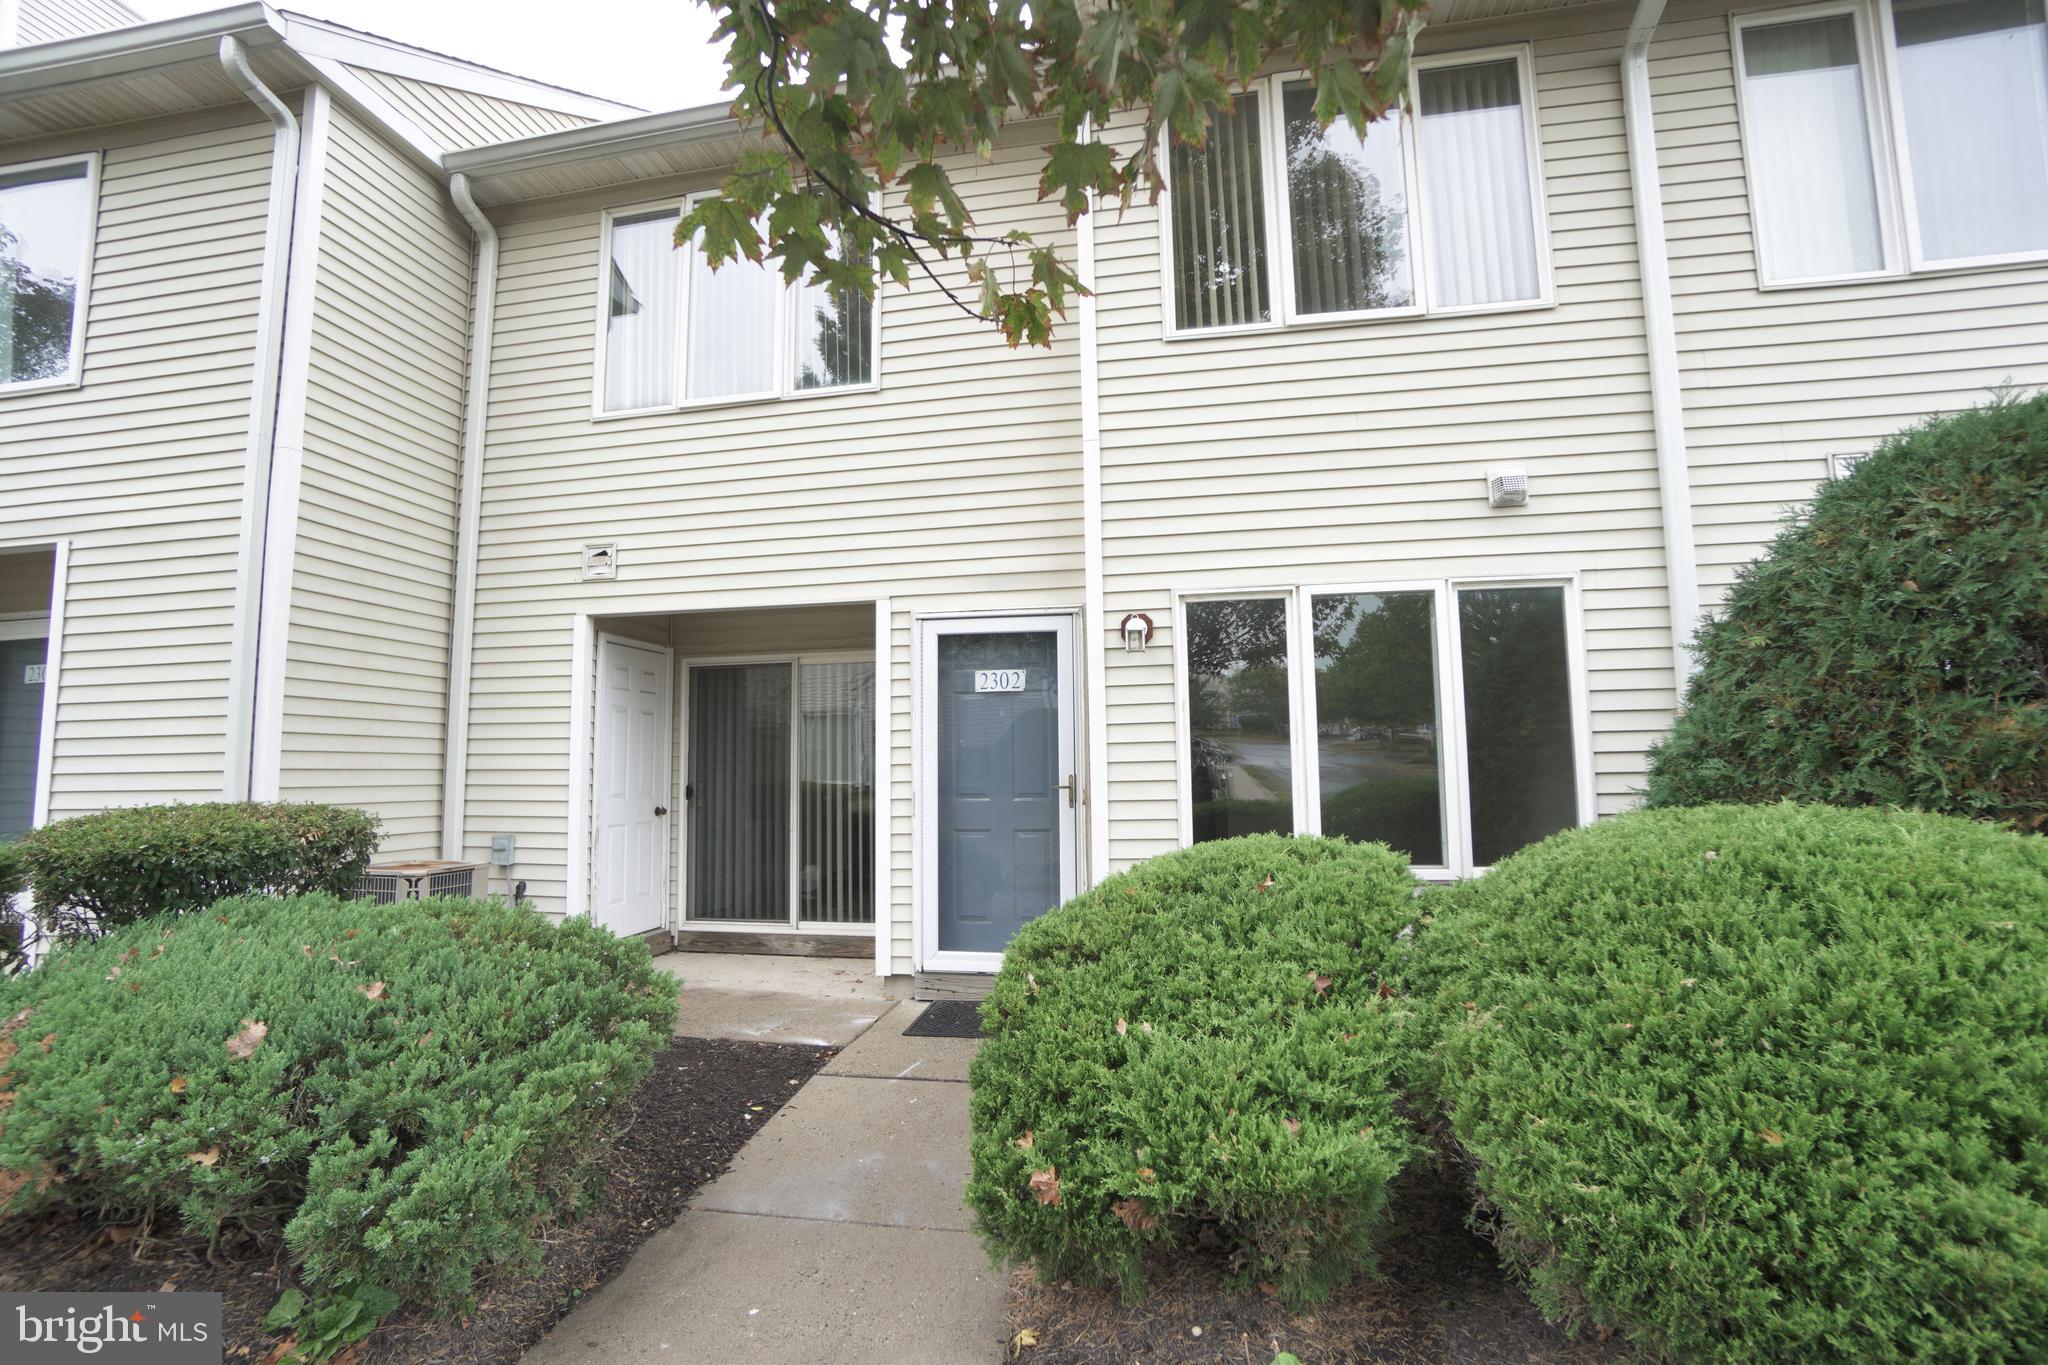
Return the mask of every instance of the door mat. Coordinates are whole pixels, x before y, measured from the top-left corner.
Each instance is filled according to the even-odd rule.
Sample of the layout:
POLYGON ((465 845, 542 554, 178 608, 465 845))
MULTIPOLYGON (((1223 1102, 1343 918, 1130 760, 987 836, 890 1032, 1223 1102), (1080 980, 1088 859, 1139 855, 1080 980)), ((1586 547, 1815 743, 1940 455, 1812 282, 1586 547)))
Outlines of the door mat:
POLYGON ((948 1000, 931 1003, 917 1019, 904 1029, 903 1036, 975 1039, 983 1036, 980 1018, 980 1001, 948 1000))

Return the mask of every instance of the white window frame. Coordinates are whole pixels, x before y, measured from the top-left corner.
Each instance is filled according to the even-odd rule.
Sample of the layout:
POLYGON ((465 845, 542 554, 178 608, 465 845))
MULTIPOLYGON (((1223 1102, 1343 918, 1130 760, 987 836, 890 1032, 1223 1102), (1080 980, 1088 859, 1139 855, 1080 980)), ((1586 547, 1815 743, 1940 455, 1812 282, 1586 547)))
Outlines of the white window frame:
POLYGON ((86 210, 83 218, 67 364, 64 374, 42 379, 0 382, 0 397, 78 387, 82 386, 86 328, 89 315, 90 291, 96 248, 101 162, 101 155, 97 150, 21 163, 0 164, 0 176, 80 165, 85 166, 86 210))
POLYGON ((1174 593, 1176 762, 1176 796, 1179 844, 1192 844, 1190 672, 1187 659, 1187 604, 1208 600, 1283 599, 1287 604, 1287 659, 1294 833, 1321 834, 1319 753, 1313 651, 1313 599, 1317 597, 1427 592, 1433 594, 1441 803, 1446 864, 1411 868, 1417 879, 1447 882, 1485 873, 1490 867, 1473 861, 1470 789, 1458 594, 1473 589, 1557 587, 1563 589, 1577 825, 1585 826, 1597 818, 1584 630, 1578 574, 1562 572, 1518 577, 1454 576, 1434 579, 1343 581, 1294 586, 1179 590, 1174 593))
POLYGON ((1928 260, 1921 247, 1891 0, 1838 0, 1834 3, 1731 12, 1731 67, 1737 100, 1739 130, 1759 291, 1792 289, 1988 269, 2048 260, 2048 246, 2028 251, 1978 257, 1928 260), (1880 270, 1813 277, 1772 279, 1757 222, 1769 208, 1759 196, 1749 149, 1754 136, 1743 94, 1745 70, 1742 36, 1744 29, 1847 13, 1854 17, 1873 165, 1884 265, 1880 270))
MULTIPOLYGON (((769 402, 796 401, 878 392, 882 384, 882 290, 878 287, 870 308, 871 379, 865 384, 803 389, 796 386, 797 368, 794 355, 796 288, 778 278, 773 334, 773 386, 751 393, 691 399, 685 395, 691 337, 689 285, 693 261, 687 254, 678 266, 676 290, 678 328, 673 384, 674 402, 611 411, 604 406, 608 359, 609 283, 613 230, 616 220, 675 209, 679 219, 715 191, 701 191, 681 198, 638 202, 601 211, 594 329, 595 357, 592 392, 592 419, 600 421, 769 402)), ((772 262, 762 268, 775 271, 772 262)))
POLYGON ((1401 141, 1409 255, 1414 302, 1404 307, 1334 313, 1299 312, 1294 289, 1291 212, 1286 187, 1284 92, 1286 85, 1313 80, 1313 73, 1297 68, 1258 78, 1246 92, 1254 98, 1260 119, 1261 188, 1270 286, 1274 292, 1273 316, 1266 321, 1221 327, 1181 328, 1176 325, 1170 130, 1161 132, 1160 157, 1169 174, 1160 194, 1158 211, 1162 336, 1168 340, 1234 336, 1296 328, 1388 321, 1429 316, 1463 316, 1536 310, 1555 307, 1554 278, 1532 44, 1525 42, 1437 54, 1413 61, 1402 107, 1378 122, 1393 121, 1401 141), (1417 124, 1420 72, 1435 68, 1481 64, 1514 59, 1522 102, 1539 290, 1533 299, 1452 306, 1433 301, 1422 186, 1424 156, 1417 124))

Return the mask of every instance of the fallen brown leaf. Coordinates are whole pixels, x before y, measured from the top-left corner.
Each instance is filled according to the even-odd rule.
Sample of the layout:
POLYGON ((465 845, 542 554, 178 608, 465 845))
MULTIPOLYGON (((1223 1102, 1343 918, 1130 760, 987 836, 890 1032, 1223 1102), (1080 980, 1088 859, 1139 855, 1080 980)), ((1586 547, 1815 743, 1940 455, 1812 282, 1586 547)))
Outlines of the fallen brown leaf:
POLYGON ((1329 975, 1312 971, 1307 974, 1308 983, 1313 987, 1318 996, 1327 997, 1333 979, 1329 975))
POLYGON ((386 983, 380 980, 367 986, 360 986, 356 989, 371 1001, 379 1001, 385 999, 388 993, 386 983))
POLYGON ((1127 1036, 1128 1030, 1128 1025, 1126 1020, 1120 1017, 1116 1020, 1115 1029, 1116 1033, 1120 1036, 1127 1036))
POLYGON ((172 1094, 184 1094, 188 1087, 187 1077, 180 1075, 172 1077, 168 1084, 168 1088, 172 1094))
POLYGON ((1035 1172, 1028 1178, 1028 1187, 1041 1205, 1056 1206, 1061 1202, 1061 1193, 1056 1168, 1035 1172))
POLYGON ((1027 1129, 1023 1135, 1015 1140, 1015 1146, 1023 1150, 1031 1150, 1034 1145, 1034 1131, 1027 1129))
POLYGON ((230 1054, 239 1059, 249 1059, 262 1044, 270 1030, 265 1022, 244 1019, 242 1030, 224 1042, 230 1054))
POLYGON ((221 1151, 217 1144, 202 1150, 187 1153, 187 1160, 200 1166, 211 1167, 218 1163, 221 1155, 221 1151))
POLYGON ((1298 1135, 1301 1125, 1299 1120, 1292 1118, 1283 1117, 1282 1121, 1291 1135, 1298 1135))
POLYGON ((1770 1128, 1764 1128, 1759 1131, 1758 1135, 1760 1139, 1768 1145, 1775 1146, 1781 1146, 1784 1140, 1781 1134, 1770 1128))
POLYGON ((49 1053, 58 1037, 57 1031, 52 1031, 39 1040, 40 1050, 45 1054, 49 1053))
POLYGON ((129 1226, 110 1226, 105 1230, 109 1241, 115 1244, 124 1244, 135 1239, 141 1230, 139 1225, 129 1226))

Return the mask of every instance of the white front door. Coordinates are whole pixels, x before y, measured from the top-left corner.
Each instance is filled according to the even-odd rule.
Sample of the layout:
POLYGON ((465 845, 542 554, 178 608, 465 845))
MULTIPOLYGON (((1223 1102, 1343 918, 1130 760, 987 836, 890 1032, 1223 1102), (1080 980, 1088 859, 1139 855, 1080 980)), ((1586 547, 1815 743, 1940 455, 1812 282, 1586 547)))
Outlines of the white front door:
POLYGON ((606 636, 599 639, 596 738, 596 863, 595 920, 621 937, 661 929, 666 925, 666 876, 673 667, 668 649, 606 636))

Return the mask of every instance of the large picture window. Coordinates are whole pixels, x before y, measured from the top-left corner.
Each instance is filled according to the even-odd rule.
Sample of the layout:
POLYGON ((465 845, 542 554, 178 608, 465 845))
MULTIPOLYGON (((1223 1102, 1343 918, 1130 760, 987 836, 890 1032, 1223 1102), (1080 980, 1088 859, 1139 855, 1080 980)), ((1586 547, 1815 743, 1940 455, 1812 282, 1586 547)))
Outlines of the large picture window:
POLYGON ((1504 49, 1419 62, 1405 113, 1387 115, 1361 133, 1345 120, 1318 127, 1312 82, 1285 75, 1264 80, 1213 116, 1205 145, 1168 148, 1164 251, 1172 296, 1171 331, 1185 333, 1320 321, 1526 306, 1547 301, 1549 279, 1527 50, 1504 49))
POLYGON ((1571 588, 1568 584, 1428 582, 1340 590, 1192 597, 1182 603, 1186 735, 1185 836, 1194 842, 1260 832, 1317 833, 1388 844, 1425 875, 1463 876, 1586 818, 1585 753, 1571 588))
POLYGON ((694 245, 673 242, 684 206, 608 215, 605 230, 606 267, 601 309, 598 412, 612 414, 870 388, 876 384, 877 314, 872 302, 856 291, 827 289, 802 281, 786 286, 773 266, 739 260, 714 269, 694 245))
POLYGON ((97 161, 87 157, 0 168, 0 391, 76 383, 81 368, 97 161))
POLYGON ((1767 285, 1808 284, 1925 269, 1991 264, 2048 257, 2048 21, 2042 0, 1854 0, 1843 3, 1738 16, 1734 21, 1737 73, 1760 278, 1767 285))

